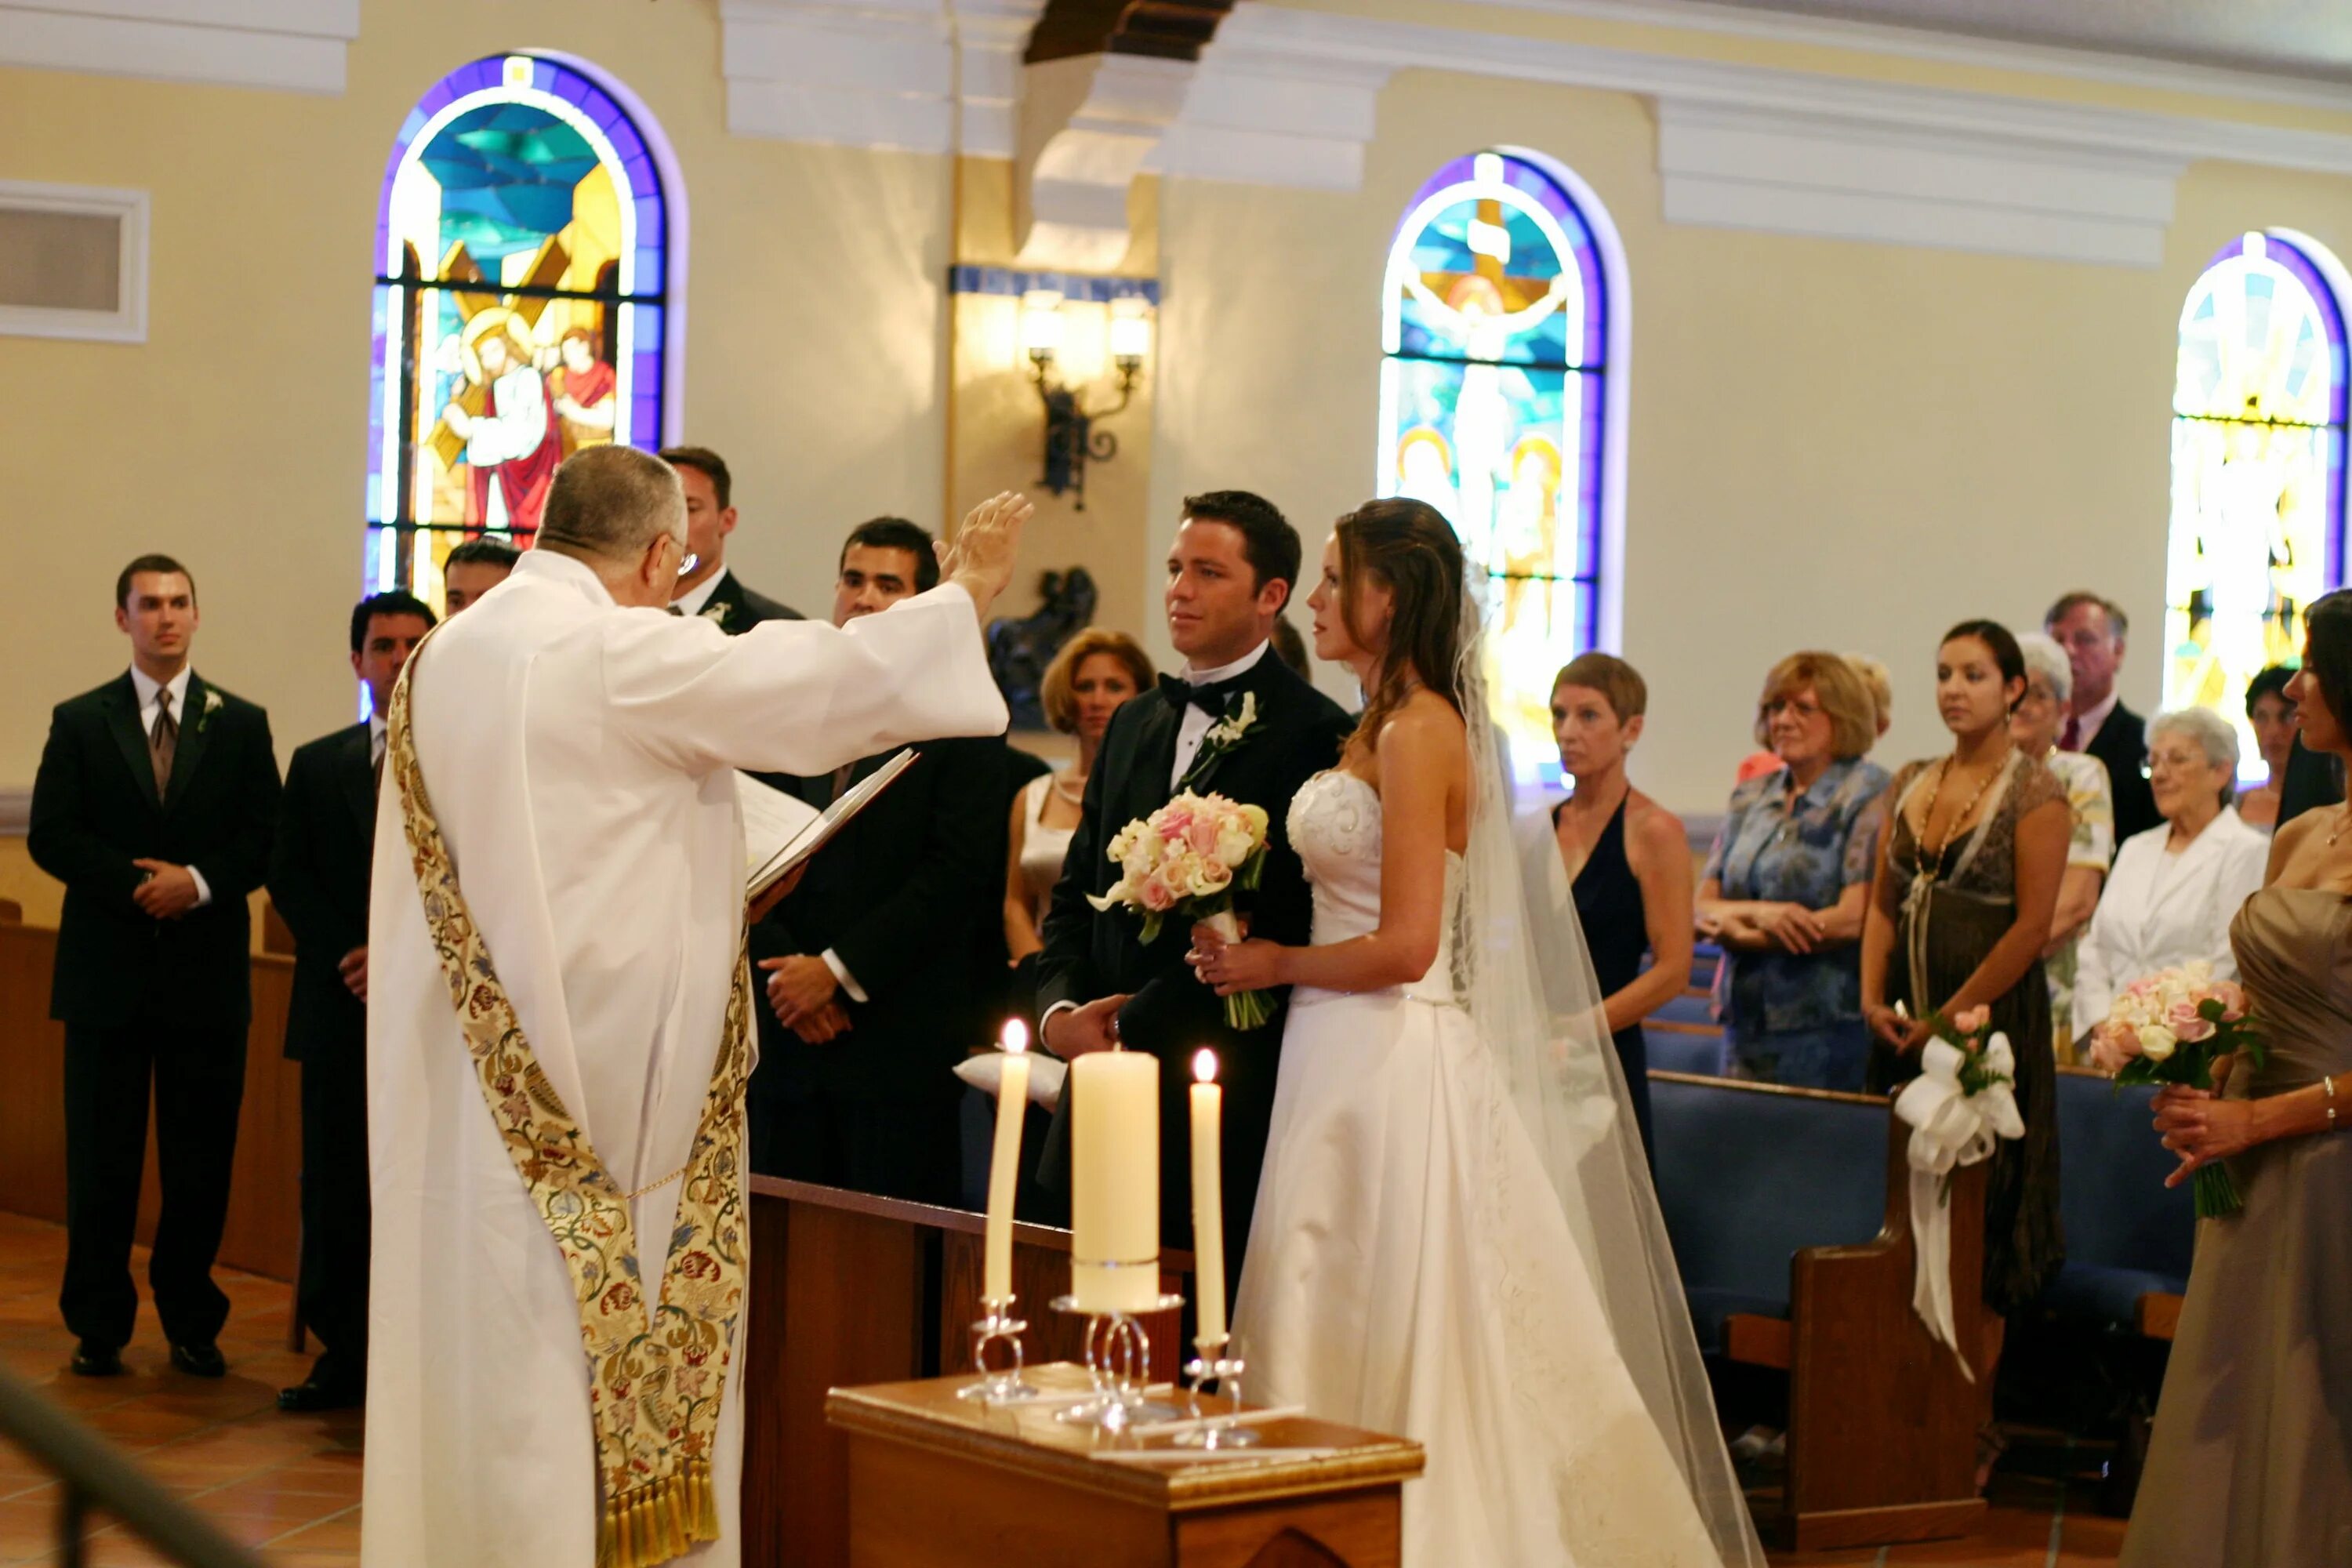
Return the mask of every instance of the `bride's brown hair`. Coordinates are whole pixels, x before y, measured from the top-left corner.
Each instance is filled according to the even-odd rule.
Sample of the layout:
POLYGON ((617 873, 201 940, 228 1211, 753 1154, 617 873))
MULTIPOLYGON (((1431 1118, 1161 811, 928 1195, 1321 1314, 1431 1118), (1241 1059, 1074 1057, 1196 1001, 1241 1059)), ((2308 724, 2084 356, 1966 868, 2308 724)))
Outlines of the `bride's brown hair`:
POLYGON ((1339 552, 1339 614, 1352 641, 1369 652, 1370 641, 1356 619, 1359 584, 1370 579, 1393 590, 1392 616, 1362 717, 1349 746, 1371 746, 1385 721, 1406 701, 1414 681, 1446 699, 1460 714, 1465 707, 1458 684, 1465 565, 1459 539, 1442 514, 1425 502, 1405 498, 1372 500, 1339 520, 1335 529, 1339 552))

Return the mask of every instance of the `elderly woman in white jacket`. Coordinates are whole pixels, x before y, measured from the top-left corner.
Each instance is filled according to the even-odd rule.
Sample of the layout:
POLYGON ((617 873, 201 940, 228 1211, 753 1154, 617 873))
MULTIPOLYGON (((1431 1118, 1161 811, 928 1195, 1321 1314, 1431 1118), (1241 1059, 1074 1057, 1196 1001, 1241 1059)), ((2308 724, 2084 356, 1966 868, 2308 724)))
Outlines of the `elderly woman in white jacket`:
POLYGON ((2206 709, 2185 709, 2158 715, 2147 726, 2151 785, 2165 825, 2137 834, 2123 844, 2100 904, 2080 945, 2072 1025, 2078 1037, 2105 1018, 2116 994, 2136 979, 2158 970, 2201 960, 2219 976, 2235 978, 2229 928, 2242 903, 2263 884, 2271 840, 2241 819, 2231 805, 2238 758, 2237 736, 2230 724, 2206 709))

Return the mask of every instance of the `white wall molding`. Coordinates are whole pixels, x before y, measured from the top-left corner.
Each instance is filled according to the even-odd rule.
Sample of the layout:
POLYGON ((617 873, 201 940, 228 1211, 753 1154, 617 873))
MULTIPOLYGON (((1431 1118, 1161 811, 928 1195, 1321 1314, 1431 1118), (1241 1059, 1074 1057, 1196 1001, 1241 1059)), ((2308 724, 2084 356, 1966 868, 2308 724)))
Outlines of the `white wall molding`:
MULTIPOLYGON (((1675 222, 2135 267, 2160 260, 2178 177, 2191 162, 2215 160, 2352 176, 2352 134, 1874 81, 1854 77, 1286 8, 1250 0, 1224 20, 1139 169, 1181 177, 1335 191, 1358 187, 1381 89, 1399 70, 1429 69, 1642 95, 1657 104, 1664 215, 1675 222)), ((1023 47, 1039 0, 724 0, 731 121, 738 130, 808 140, 944 151, 1016 154, 1023 47)), ((1821 23, 1690 0, 1489 0, 1489 4, 1839 45, 1859 48, 2352 110, 2352 89, 2035 46, 1994 44, 1874 24, 1821 23)))
POLYGON ((340 94, 345 87, 346 47, 359 35, 360 0, 0 0, 0 64, 178 81, 340 94))
POLYGON ((1475 0, 1487 5, 1585 19, 1665 27, 1705 34, 1851 50, 1855 52, 2189 94, 2352 113, 2352 85, 2079 47, 2011 41, 1853 18, 1795 14, 1702 0, 1475 0))
POLYGON ((1127 209, 1131 183, 1184 105, 1194 68, 1191 61, 1105 52, 1042 62, 1024 67, 1015 177, 1017 260, 1024 267, 1085 272, 1108 272, 1118 267, 1131 243, 1127 209))

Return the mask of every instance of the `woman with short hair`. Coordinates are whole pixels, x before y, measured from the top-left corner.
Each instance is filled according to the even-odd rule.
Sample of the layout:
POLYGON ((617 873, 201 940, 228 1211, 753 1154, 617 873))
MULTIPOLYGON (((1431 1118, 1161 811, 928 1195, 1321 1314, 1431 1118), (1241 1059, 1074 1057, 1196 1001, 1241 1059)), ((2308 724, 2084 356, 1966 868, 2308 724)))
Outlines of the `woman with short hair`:
POLYGON ((1846 657, 1808 650, 1785 658, 1768 674, 1757 710, 1755 738, 1780 759, 1780 768, 1737 787, 1705 870, 1697 903, 1701 923, 1725 949, 1728 961, 1723 1070, 1729 1077, 1802 1087, 1858 1091, 1864 1089, 1870 1038, 1861 1013, 1859 945, 1885 813, 1885 770, 1864 759, 1878 735, 1879 701, 1861 671, 1846 657))
POLYGON ((2244 706, 2258 751, 2267 771, 2263 784, 2241 795, 2235 805, 2244 824, 2267 835, 2276 829, 2284 781, 2296 734, 2295 704, 2286 689, 2295 672, 2288 666, 2273 665, 2259 672, 2249 681, 2244 706))
POLYGON ((2071 708, 2073 677, 2069 656, 2053 639, 2037 632, 2017 637, 2027 672, 2026 693, 2011 717, 2011 736, 2021 753, 2041 762, 2065 789, 2072 836, 2043 965, 2051 991, 2053 1049, 2060 1063, 2074 1063, 2076 1027, 2069 1026, 2080 936, 2097 907, 2115 852, 2115 815, 2113 793, 2105 763, 2093 754, 2063 751, 2056 743, 2071 708))
POLYGON ((2073 1008, 2074 1028, 2080 1037, 2106 1018, 2116 994, 2137 978, 2177 965, 2202 961, 2221 978, 2235 978, 2236 967, 2229 939, 2231 921, 2261 884, 2271 845, 2268 837, 2244 823, 2230 803, 2239 757, 2237 737, 2231 724, 2208 710, 2191 708, 2158 714, 2147 726, 2151 785, 2164 825, 2130 837, 2117 857, 2111 882, 2082 943, 2073 1008))

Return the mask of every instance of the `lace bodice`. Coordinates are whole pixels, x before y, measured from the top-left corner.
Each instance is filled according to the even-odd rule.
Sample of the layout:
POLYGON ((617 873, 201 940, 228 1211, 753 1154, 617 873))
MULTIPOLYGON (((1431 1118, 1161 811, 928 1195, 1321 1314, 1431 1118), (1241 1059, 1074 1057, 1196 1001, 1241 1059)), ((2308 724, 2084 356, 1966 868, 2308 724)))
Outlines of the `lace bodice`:
MULTIPOLYGON (((1315 774, 1293 797, 1286 818, 1289 841, 1299 857, 1313 894, 1312 942, 1319 946, 1370 933, 1380 922, 1381 867, 1381 800, 1372 784, 1342 769, 1315 774)), ((1462 859, 1448 850, 1445 914, 1437 957, 1423 978, 1403 988, 1404 994, 1442 1002, 1454 1001, 1453 951, 1462 890, 1462 859)))

